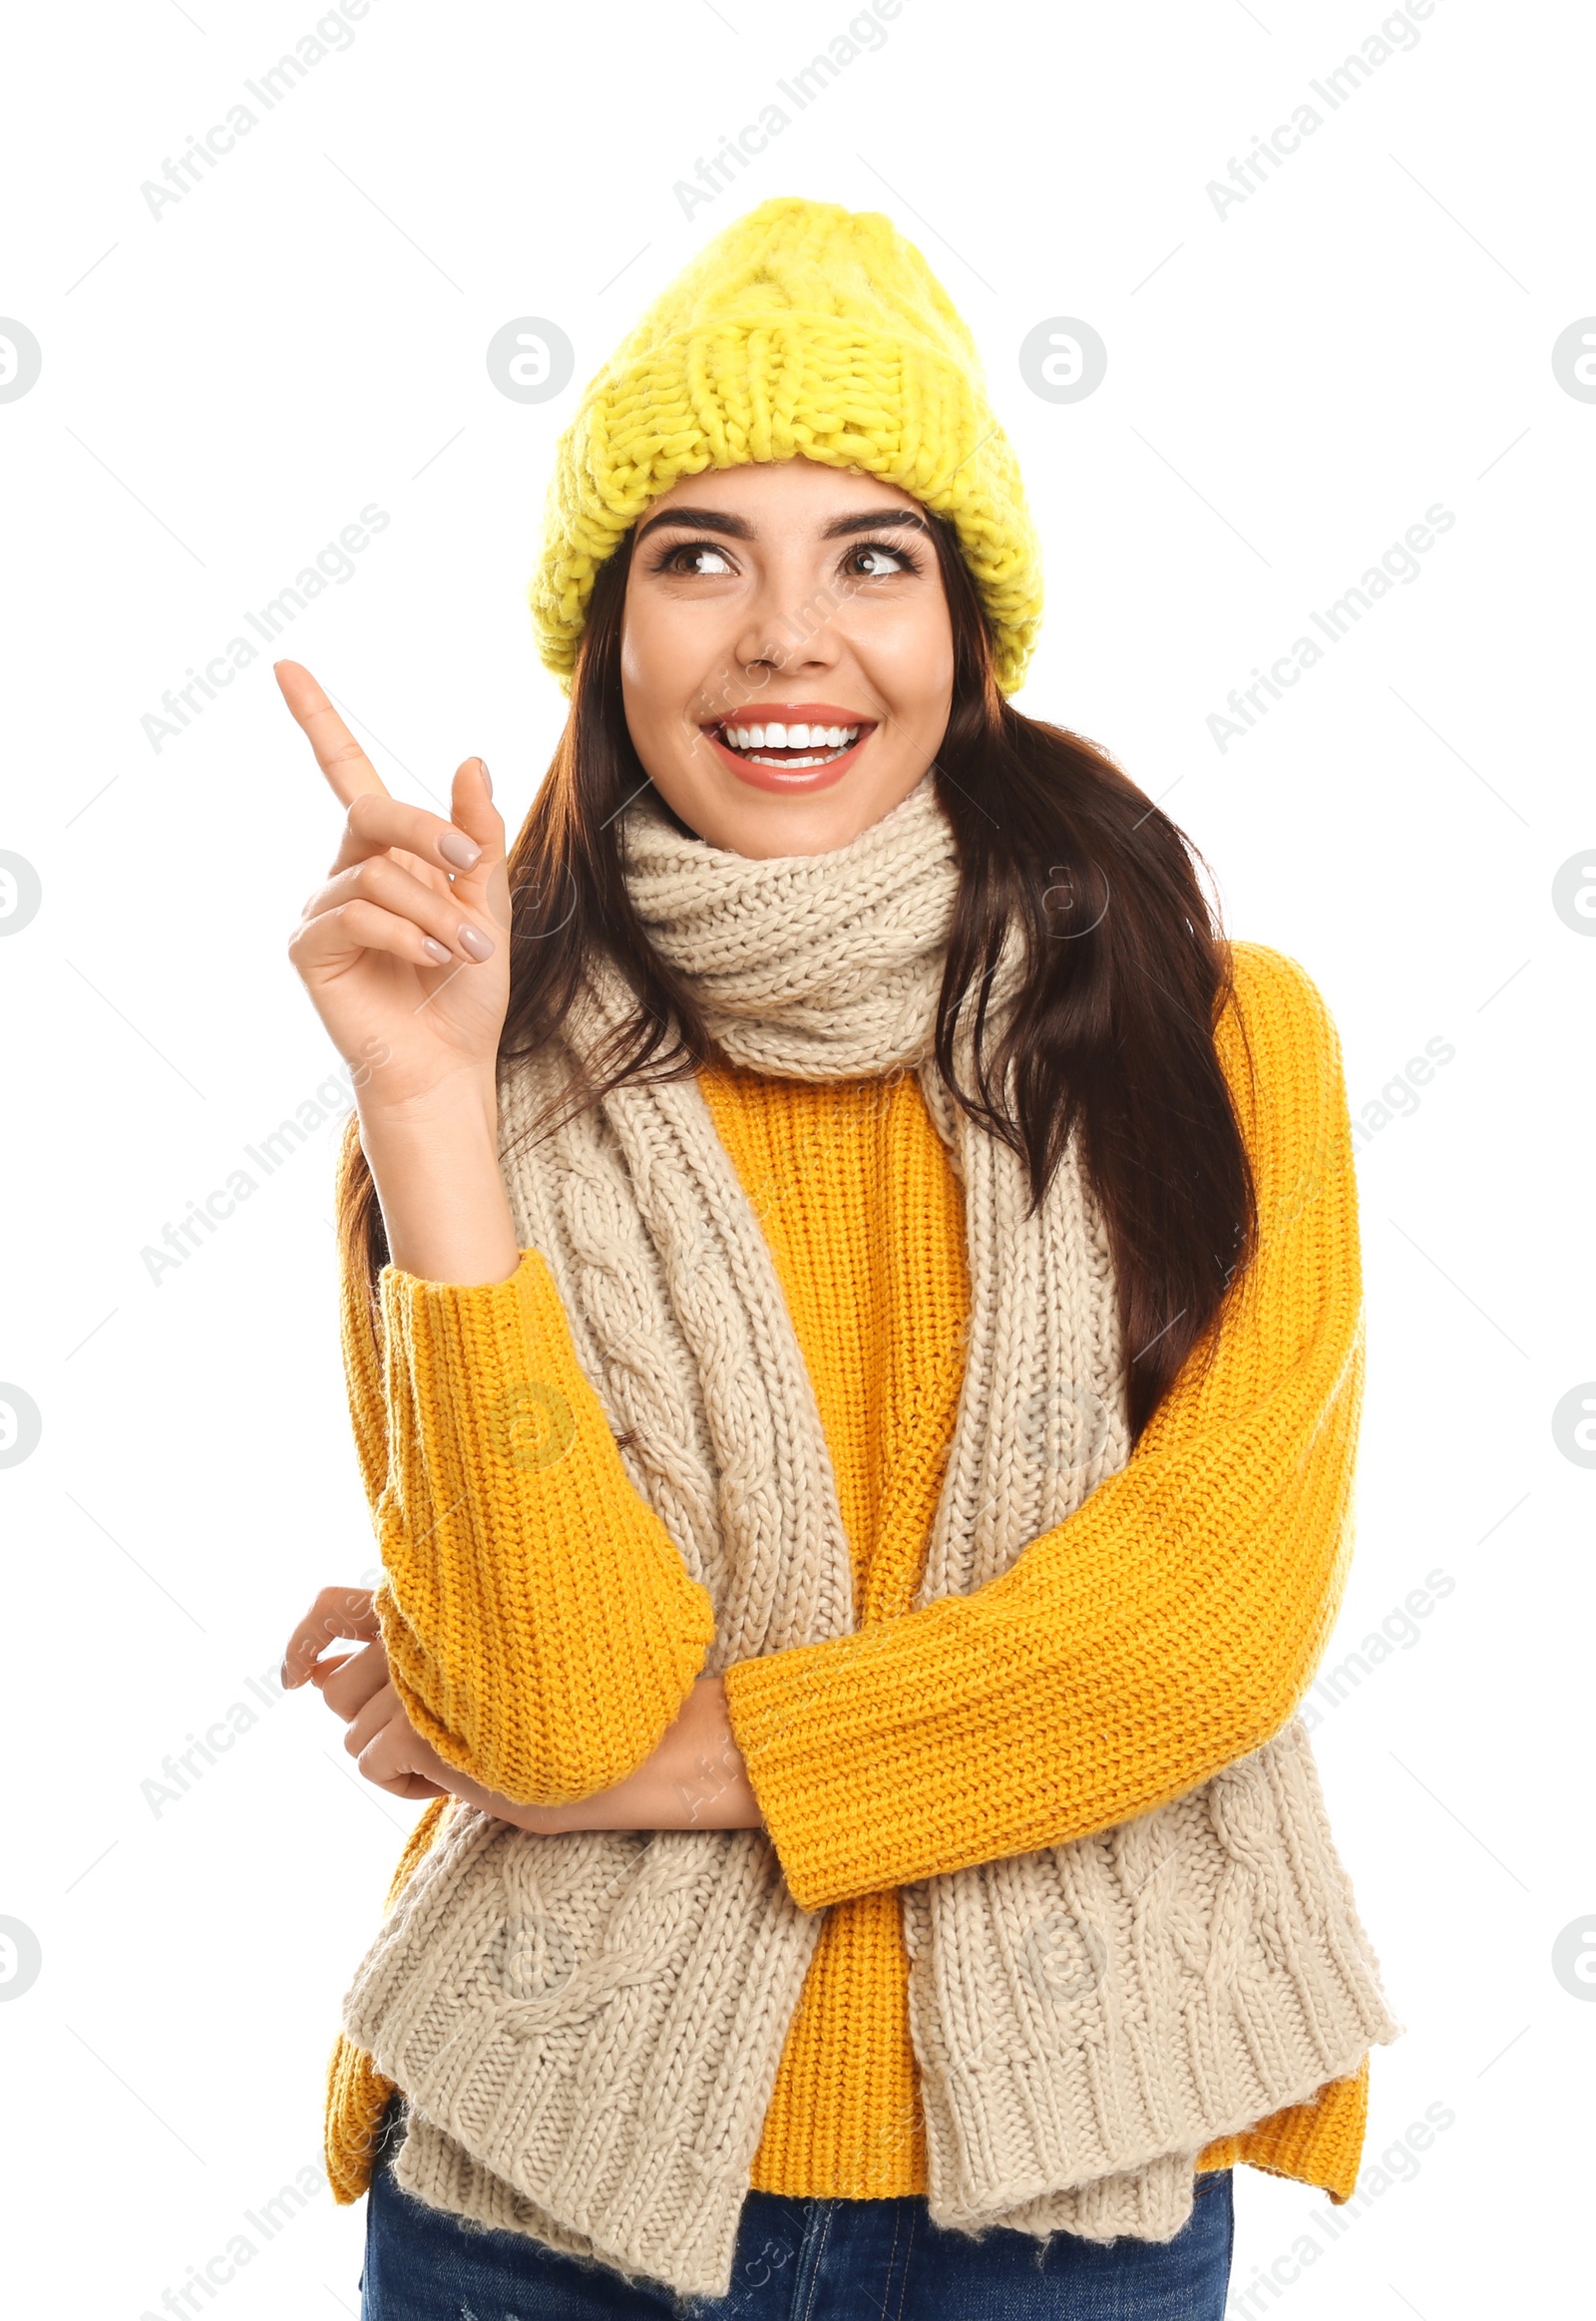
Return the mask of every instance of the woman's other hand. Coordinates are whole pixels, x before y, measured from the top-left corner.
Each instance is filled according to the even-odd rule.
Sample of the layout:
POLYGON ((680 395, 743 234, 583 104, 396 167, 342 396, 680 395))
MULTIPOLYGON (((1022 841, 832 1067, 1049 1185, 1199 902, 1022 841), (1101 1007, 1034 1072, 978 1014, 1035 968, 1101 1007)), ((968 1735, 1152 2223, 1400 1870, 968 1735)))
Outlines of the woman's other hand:
POLYGON ((318 1658, 327 1645, 337 1640, 380 1641, 380 1626, 371 1590, 345 1587, 327 1587, 319 1591, 311 1607, 293 1629, 284 1653, 280 1680, 285 1690, 299 1688, 307 1679, 320 1685, 333 1669, 345 1666, 351 1656, 323 1663, 318 1658))
POLYGON ((344 1742, 363 1775, 392 1794, 416 1800, 450 1793, 447 1779, 459 1778, 413 1729, 392 1684, 371 1592, 344 1588, 324 1588, 291 1635, 284 1655, 282 1677, 285 1689, 295 1689, 308 1679, 349 1728, 344 1742), (342 1637, 362 1642, 361 1651, 323 1660, 317 1657, 326 1644, 342 1637))
POLYGON ((452 1794, 524 1829, 549 1834, 588 1829, 719 1828, 761 1826, 763 1820, 730 1727, 720 1678, 698 1678, 679 1716, 649 1757, 619 1784, 573 1803, 547 1806, 522 1804, 487 1789, 447 1762, 415 1732, 392 1684, 371 1593, 347 1588, 324 1588, 290 1637, 283 1661, 283 1685, 290 1690, 310 1680, 349 1728, 344 1743, 364 1776, 396 1795, 413 1798, 452 1794), (316 1657, 330 1642, 345 1638, 364 1644, 361 1651, 321 1661, 316 1657))

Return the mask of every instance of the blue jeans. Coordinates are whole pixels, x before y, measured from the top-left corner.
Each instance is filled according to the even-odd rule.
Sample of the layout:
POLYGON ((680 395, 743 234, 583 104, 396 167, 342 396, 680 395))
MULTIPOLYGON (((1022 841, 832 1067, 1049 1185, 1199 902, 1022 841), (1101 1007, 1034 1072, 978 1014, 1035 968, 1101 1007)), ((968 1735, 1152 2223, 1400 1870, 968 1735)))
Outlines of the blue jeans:
POLYGON ((1047 2240, 998 2227, 978 2241, 932 2224, 924 2195, 860 2199, 792 2197, 749 2191, 742 2211, 729 2292, 721 2298, 682 2298, 663 2285, 635 2285, 605 2267, 574 2259, 520 2233, 464 2227, 448 2214, 410 2197, 393 2183, 389 2161, 379 2155, 369 2194, 360 2321, 598 2321, 598 2317, 635 2316, 660 2321, 1223 2321, 1234 2232, 1229 2168, 1199 2174, 1192 2216, 1171 2242, 1092 2242, 1059 2231, 1047 2240))

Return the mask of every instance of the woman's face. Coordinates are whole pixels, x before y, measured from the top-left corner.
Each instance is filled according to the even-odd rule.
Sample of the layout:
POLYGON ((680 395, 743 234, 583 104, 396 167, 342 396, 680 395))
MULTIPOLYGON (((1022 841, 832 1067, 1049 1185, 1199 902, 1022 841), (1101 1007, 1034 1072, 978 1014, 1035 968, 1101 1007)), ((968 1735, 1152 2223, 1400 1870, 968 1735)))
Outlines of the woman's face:
POLYGON ((869 477, 799 459, 704 473, 680 482, 652 503, 635 531, 624 604, 620 671, 626 720, 642 766, 669 807, 707 843, 755 859, 836 850, 880 820, 912 791, 934 759, 948 724, 954 673, 954 635, 927 515, 910 495, 869 477))

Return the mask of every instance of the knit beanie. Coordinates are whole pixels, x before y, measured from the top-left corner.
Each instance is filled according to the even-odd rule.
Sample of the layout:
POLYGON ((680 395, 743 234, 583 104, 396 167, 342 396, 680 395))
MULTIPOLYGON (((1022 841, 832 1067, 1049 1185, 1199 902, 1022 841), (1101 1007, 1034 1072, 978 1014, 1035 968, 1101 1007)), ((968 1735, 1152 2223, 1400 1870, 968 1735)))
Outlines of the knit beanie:
POLYGON ((669 285, 585 389, 575 418, 561 439, 548 499, 543 551, 529 593, 540 653, 568 692, 596 575, 651 501, 686 475, 797 456, 878 477, 952 520, 992 628, 997 682, 1007 693, 1019 686, 1040 620, 1040 556, 1013 454, 991 411, 973 337, 922 254, 883 214, 779 196, 732 222, 669 285))

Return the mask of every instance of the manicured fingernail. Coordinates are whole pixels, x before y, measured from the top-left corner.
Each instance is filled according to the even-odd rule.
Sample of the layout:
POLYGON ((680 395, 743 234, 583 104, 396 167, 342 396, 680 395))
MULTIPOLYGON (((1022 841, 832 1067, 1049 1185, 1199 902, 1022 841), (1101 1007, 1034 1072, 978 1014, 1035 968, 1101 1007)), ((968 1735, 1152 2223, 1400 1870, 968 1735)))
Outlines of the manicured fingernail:
POLYGON ((483 785, 486 793, 491 800, 493 793, 492 779, 486 761, 479 759, 479 763, 483 785))
POLYGON ((446 946, 434 939, 428 937, 423 939, 423 947, 427 955, 435 964, 442 965, 448 964, 452 956, 446 946))
POLYGON ((494 945, 480 930, 468 923, 462 923, 458 933, 459 946, 472 961, 483 962, 493 955, 494 945))
POLYGON ((438 838, 438 851, 448 861, 463 870, 469 870, 481 859, 482 848, 459 831, 449 829, 438 838))

